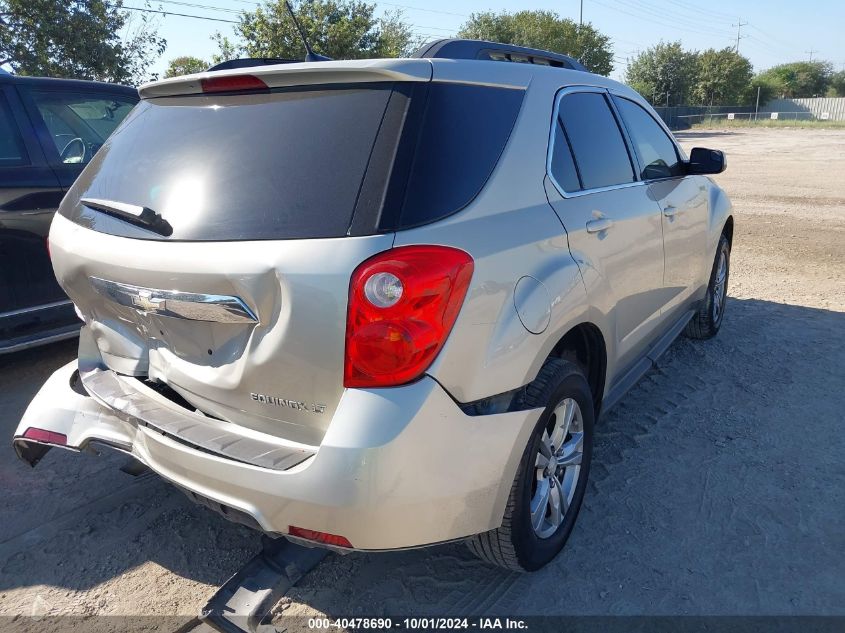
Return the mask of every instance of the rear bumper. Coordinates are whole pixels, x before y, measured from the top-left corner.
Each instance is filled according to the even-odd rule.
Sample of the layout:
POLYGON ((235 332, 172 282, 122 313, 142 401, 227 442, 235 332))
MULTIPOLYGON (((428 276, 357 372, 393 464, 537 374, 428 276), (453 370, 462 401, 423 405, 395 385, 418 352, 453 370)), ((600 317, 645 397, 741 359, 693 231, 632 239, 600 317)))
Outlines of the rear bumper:
POLYGON ((71 388, 70 381, 76 369, 76 361, 56 371, 30 404, 16 432, 15 441, 19 456, 34 455, 39 443, 21 437, 31 426, 67 436, 67 449, 83 450, 93 443, 103 443, 125 450, 172 483, 250 517, 266 532, 286 534, 290 525, 346 537, 355 549, 372 550, 407 548, 458 539, 500 526, 507 497, 521 455, 541 410, 521 411, 485 416, 466 416, 436 381, 428 377, 401 388, 369 390, 346 389, 321 445, 312 456, 284 471, 243 463, 195 448, 103 405, 71 388))

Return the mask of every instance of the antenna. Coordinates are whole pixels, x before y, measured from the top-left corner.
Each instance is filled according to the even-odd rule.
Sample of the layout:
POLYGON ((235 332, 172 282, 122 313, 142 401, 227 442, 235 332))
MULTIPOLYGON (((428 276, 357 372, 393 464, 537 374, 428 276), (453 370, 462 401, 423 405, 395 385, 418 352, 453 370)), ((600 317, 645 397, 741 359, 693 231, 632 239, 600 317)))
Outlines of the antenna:
POLYGON ((305 62, 331 61, 331 58, 317 54, 313 51, 303 30, 297 19, 289 1, 285 0, 285 5, 298 32, 301 38, 307 53, 305 58, 305 62))

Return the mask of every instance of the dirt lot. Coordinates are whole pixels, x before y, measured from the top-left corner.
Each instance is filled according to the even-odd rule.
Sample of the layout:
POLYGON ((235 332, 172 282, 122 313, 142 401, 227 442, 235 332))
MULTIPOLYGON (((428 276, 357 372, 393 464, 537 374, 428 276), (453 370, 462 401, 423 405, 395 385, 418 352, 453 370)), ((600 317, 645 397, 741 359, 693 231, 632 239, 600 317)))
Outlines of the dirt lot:
MULTIPOLYGON (((544 571, 529 575, 506 573, 482 565, 459 544, 396 554, 329 556, 281 601, 280 614, 324 613, 335 616, 370 614, 845 614, 845 415, 845 130, 741 129, 681 134, 683 145, 723 148, 729 156, 729 170, 717 178, 735 201, 736 225, 728 310, 721 334, 710 342, 677 341, 658 365, 598 426, 593 475, 582 515, 564 554, 544 571)), ((217 587, 258 548, 258 536, 189 503, 182 494, 152 476, 133 477, 119 470, 127 458, 112 453, 96 458, 52 451, 34 471, 17 461, 4 441, 0 459, 0 614, 195 614, 217 587)), ((75 356, 71 342, 0 359, 0 437, 10 437, 24 407, 50 372, 75 356)))

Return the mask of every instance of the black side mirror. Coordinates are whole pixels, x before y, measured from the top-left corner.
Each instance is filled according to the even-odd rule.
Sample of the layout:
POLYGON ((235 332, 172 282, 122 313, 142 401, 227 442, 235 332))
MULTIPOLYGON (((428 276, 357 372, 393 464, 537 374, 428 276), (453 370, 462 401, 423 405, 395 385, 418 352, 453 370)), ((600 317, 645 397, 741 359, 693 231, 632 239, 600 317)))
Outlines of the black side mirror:
POLYGON ((722 173, 726 169, 727 165, 725 156, 722 151, 698 147, 691 149, 690 158, 687 164, 687 173, 697 175, 722 173))

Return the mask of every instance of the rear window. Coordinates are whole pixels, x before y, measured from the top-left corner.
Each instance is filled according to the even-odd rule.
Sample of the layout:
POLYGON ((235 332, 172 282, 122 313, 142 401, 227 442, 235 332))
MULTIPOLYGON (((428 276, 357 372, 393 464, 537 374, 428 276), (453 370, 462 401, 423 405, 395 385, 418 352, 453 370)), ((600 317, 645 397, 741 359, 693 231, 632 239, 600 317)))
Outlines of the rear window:
MULTIPOLYGON (((82 196, 151 208, 174 228, 168 239, 150 232, 148 239, 213 241, 344 236, 347 232, 368 158, 391 91, 382 84, 358 88, 299 90, 265 94, 170 97, 141 101, 103 147, 79 180, 82 196)), ((137 229, 123 223, 101 222, 104 231, 139 237, 137 229)), ((90 210, 81 205, 70 211, 80 222, 90 210)))
POLYGON ((491 174, 508 139, 523 98, 524 91, 452 84, 402 84, 382 83, 277 90, 267 93, 156 98, 141 102, 109 139, 78 181, 75 190, 82 197, 147 207, 160 215, 174 230, 166 237, 100 214, 82 205, 64 207, 59 211, 77 222, 104 232, 138 238, 201 241, 325 238, 386 232, 431 222, 462 209, 476 196, 491 174))

